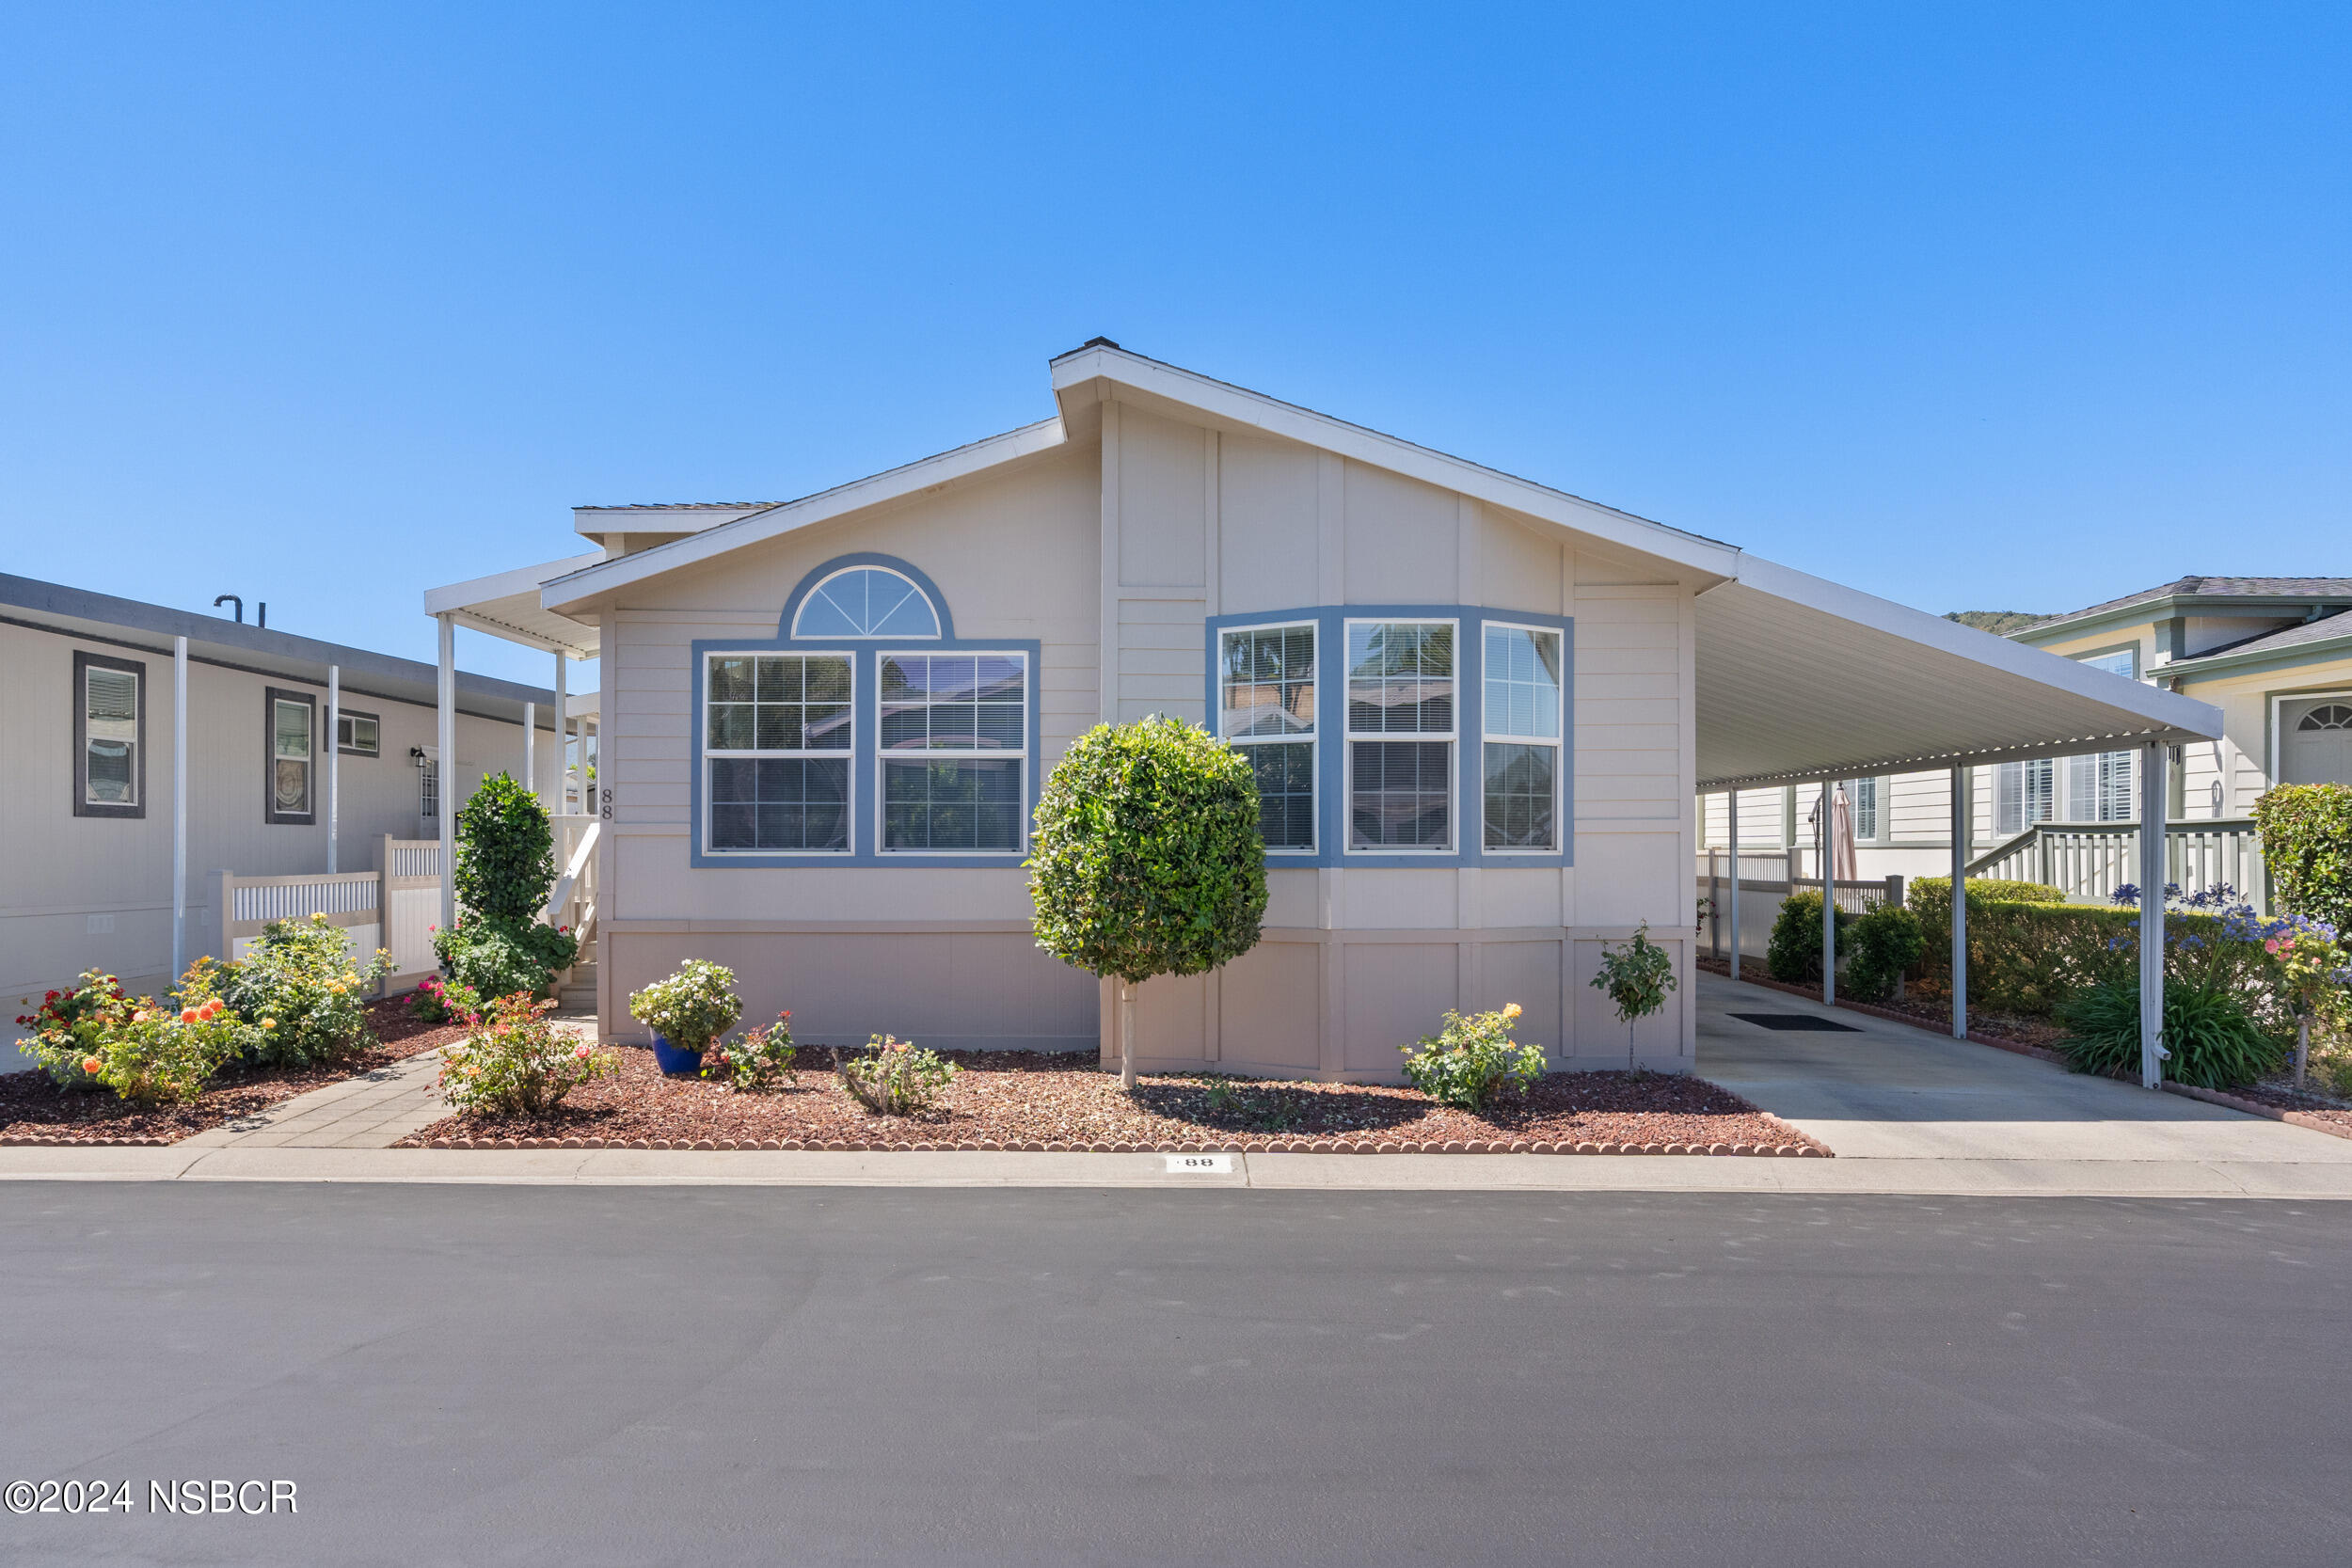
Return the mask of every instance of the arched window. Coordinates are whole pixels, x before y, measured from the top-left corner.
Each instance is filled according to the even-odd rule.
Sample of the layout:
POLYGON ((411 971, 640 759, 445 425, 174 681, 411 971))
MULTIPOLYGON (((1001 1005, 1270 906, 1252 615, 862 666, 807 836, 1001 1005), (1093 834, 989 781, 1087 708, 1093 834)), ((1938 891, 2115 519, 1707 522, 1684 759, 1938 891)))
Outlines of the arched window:
POLYGON ((2352 730, 2352 707, 2340 704, 2328 704, 2314 708, 2304 716, 2297 726, 2298 731, 2352 730))
POLYGON ((789 634, 799 640, 850 637, 938 638, 941 634, 938 612, 923 591, 906 576, 883 566, 856 566, 834 573, 817 585, 800 605, 789 634))

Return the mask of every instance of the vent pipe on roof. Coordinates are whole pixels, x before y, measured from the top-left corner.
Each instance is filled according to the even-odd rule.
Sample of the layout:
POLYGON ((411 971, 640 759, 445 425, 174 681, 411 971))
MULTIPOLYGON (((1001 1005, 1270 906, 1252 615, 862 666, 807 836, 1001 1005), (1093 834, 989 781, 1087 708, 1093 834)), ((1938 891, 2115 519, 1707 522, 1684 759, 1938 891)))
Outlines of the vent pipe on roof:
POLYGON ((233 604, 236 624, 243 624, 243 602, 241 596, 230 594, 225 594, 216 597, 213 602, 213 607, 217 608, 224 603, 233 604))

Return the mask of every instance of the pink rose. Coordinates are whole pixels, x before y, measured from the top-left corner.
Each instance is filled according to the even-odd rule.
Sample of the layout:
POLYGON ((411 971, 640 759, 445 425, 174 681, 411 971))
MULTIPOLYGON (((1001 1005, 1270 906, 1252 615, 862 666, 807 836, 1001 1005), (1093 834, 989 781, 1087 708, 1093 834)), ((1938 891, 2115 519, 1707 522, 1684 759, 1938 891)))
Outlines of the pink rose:
POLYGON ((584 1059, 590 1055, 590 1047, 583 1043, 577 1047, 575 1053, 575 1057, 584 1059))

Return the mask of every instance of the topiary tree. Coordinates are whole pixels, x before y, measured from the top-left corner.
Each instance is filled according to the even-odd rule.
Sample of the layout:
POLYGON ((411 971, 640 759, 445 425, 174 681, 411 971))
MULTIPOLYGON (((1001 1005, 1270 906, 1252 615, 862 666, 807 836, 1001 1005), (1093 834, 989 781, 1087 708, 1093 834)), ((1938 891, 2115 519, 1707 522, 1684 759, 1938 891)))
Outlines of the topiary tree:
POLYGON ((1255 946, 1267 896, 1258 792, 1247 757, 1198 727, 1157 716, 1133 724, 1098 726, 1075 739, 1046 781, 1036 812, 1029 872, 1039 945, 1069 963, 1117 982, 1122 1085, 1132 1092, 1136 1074, 1131 987, 1154 975, 1205 974, 1255 946))
POLYGON ((2275 785, 2257 800, 2254 812, 2265 864, 2280 908, 2286 912, 2326 922, 2341 931, 2352 927, 2352 784, 2275 785))
POLYGON ((456 813, 456 847, 453 879, 457 900, 466 910, 495 921, 529 923, 537 917, 556 879, 552 833, 547 812, 536 797, 502 771, 486 779, 456 813))

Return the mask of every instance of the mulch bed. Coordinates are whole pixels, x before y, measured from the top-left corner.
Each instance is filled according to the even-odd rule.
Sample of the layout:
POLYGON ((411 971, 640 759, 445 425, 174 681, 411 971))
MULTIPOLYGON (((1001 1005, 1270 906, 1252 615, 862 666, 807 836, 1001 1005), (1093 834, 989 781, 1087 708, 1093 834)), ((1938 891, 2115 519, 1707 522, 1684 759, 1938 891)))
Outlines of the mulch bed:
POLYGON ((378 1045, 337 1064, 299 1069, 233 1066, 222 1069, 193 1103, 142 1110, 106 1093, 62 1089, 39 1069, 0 1074, 0 1145, 167 1145, 238 1118, 255 1115, 298 1094, 374 1070, 463 1037, 463 1025, 423 1023, 408 1015, 406 997, 372 1003, 366 1010, 378 1045))
POLYGON ((403 1140, 410 1147, 1083 1150, 1109 1152, 1202 1151, 1725 1153, 1827 1156, 1829 1149, 1716 1085, 1686 1075, 1623 1072, 1553 1073, 1538 1081, 1524 1098, 1484 1116, 1442 1106, 1408 1086, 1143 1075, 1132 1101, 1091 1054, 1016 1052, 941 1052, 963 1069, 929 1114, 904 1118, 870 1115, 837 1083, 821 1053, 803 1050, 798 1085, 768 1093, 734 1093, 719 1083, 660 1074, 649 1048, 615 1047, 618 1072, 585 1086, 544 1117, 451 1117, 403 1140))
POLYGON ((2280 1111, 2295 1112, 2318 1120, 2352 1129, 2352 1104, 2312 1089, 2298 1089, 2288 1080, 2265 1080, 2255 1085, 2234 1087, 2228 1092, 2234 1097, 2280 1111))

